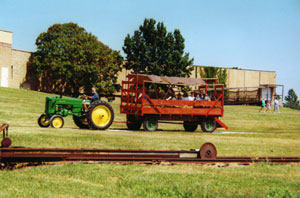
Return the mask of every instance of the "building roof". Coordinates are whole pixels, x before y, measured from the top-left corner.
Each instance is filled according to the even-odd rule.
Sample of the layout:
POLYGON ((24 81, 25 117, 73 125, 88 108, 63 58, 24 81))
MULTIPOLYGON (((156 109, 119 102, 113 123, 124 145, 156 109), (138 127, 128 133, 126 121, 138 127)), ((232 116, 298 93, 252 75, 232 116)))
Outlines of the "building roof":
POLYGON ((0 31, 6 32, 13 33, 12 31, 4 30, 0 29, 0 31))
POLYGON ((228 67, 222 67, 212 66, 198 65, 192 65, 190 66, 199 67, 211 67, 222 68, 226 69, 239 70, 255 71, 268 72, 275 72, 277 71, 272 71, 262 70, 248 69, 234 68, 230 67, 232 68, 228 67))
POLYGON ((14 51, 18 51, 28 53, 34 53, 30 51, 21 50, 13 48, 12 50, 14 51))
POLYGON ((245 86, 241 87, 233 87, 225 88, 225 90, 234 89, 241 89, 256 88, 273 88, 282 87, 285 85, 277 84, 261 84, 258 86, 253 86, 243 87, 245 86))

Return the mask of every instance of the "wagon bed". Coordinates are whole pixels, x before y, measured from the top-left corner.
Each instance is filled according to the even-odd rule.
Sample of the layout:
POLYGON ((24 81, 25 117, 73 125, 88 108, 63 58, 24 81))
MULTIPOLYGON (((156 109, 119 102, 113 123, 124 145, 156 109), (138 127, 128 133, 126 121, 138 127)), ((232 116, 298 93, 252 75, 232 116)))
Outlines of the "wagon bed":
POLYGON ((210 84, 206 83, 211 79, 205 79, 205 80, 193 78, 167 77, 163 77, 152 75, 130 74, 127 80, 122 82, 120 112, 127 114, 127 125, 129 129, 139 129, 143 123, 144 130, 157 130, 158 120, 183 121, 183 124, 186 131, 194 131, 197 127, 200 124, 203 131, 208 132, 213 132, 217 127, 229 128, 218 118, 224 116, 224 85, 216 84, 216 80, 213 80, 214 84, 210 84), (198 91, 203 90, 207 95, 208 91, 212 94, 210 101, 204 100, 199 101, 199 100, 188 101, 184 100, 175 100, 155 99, 150 97, 146 84, 162 84, 168 86, 184 86, 189 85, 197 88, 198 91), (150 127, 146 125, 150 125, 153 127, 150 127))

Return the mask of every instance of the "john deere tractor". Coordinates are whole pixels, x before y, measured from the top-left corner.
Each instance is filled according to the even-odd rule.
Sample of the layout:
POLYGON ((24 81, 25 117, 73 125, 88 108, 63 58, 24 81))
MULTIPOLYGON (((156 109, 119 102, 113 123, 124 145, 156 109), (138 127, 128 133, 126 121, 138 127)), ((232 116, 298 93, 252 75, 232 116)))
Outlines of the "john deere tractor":
POLYGON ((98 100, 90 104, 85 108, 83 103, 88 103, 91 101, 78 98, 71 98, 61 97, 55 96, 57 97, 46 97, 45 109, 45 113, 41 115, 38 119, 38 123, 40 127, 48 127, 50 126, 56 128, 62 128, 64 124, 64 120, 63 117, 69 116, 73 116, 74 123, 80 128, 87 129, 93 129, 104 130, 108 128, 112 123, 114 119, 114 112, 110 104, 104 101, 98 100))

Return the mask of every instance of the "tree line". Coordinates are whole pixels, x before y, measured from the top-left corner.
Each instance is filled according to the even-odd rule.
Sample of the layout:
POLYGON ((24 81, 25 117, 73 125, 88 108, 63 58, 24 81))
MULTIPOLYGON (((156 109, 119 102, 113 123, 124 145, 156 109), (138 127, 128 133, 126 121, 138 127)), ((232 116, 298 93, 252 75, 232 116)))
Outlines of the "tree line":
POLYGON ((145 19, 143 24, 131 35, 128 34, 124 40, 123 50, 125 54, 125 59, 121 56, 120 52, 112 49, 103 43, 94 35, 88 32, 82 27, 75 23, 53 24, 46 32, 42 32, 37 38, 35 43, 38 49, 31 55, 28 65, 28 72, 26 78, 27 82, 31 83, 33 89, 46 92, 59 93, 66 95, 77 96, 82 90, 89 91, 91 87, 95 87, 99 93, 106 95, 111 95, 120 89, 120 85, 116 84, 119 71, 124 67, 134 73, 149 74, 164 76, 172 76, 189 77, 193 68, 187 67, 193 64, 193 59, 189 59, 189 53, 184 53, 184 39, 178 28, 172 32, 168 32, 164 24, 161 22, 156 23, 155 19, 145 19))
MULTIPOLYGON (((168 76, 189 77, 193 68, 188 66, 193 64, 194 59, 189 57, 189 53, 184 52, 185 47, 184 40, 179 29, 176 29, 172 32, 168 32, 166 27, 163 22, 157 22, 153 19, 145 19, 143 23, 132 35, 128 34, 124 40, 123 50, 126 57, 122 57, 120 51, 113 50, 102 42, 94 35, 88 32, 82 27, 75 23, 55 24, 49 27, 47 31, 40 33, 35 42, 37 49, 31 56, 27 66, 27 70, 26 81, 30 83, 32 89, 45 92, 58 93, 71 96, 78 96, 80 92, 89 91, 91 87, 95 87, 101 95, 111 95, 120 90, 120 85, 117 84, 118 72, 125 68, 133 73, 146 74, 152 74, 162 76, 168 76)), ((200 76, 204 78, 218 78, 219 82, 226 85, 227 75, 226 69, 214 67, 204 67, 200 72, 200 76)), ((289 92, 289 96, 286 97, 287 105, 292 108, 299 108, 299 102, 295 93, 289 92)))

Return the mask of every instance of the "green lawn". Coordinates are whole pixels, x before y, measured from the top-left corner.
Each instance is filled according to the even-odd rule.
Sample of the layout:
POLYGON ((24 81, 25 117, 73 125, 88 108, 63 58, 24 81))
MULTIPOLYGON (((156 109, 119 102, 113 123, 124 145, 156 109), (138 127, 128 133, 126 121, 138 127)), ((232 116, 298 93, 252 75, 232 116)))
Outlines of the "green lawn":
MULTIPOLYGON (((207 166, 185 165, 131 165, 109 164, 71 164, 73 165, 30 167, 15 171, 0 171, 0 197, 142 197, 300 197, 300 165, 283 165, 253 164, 249 166, 238 166, 232 165, 228 167, 224 165, 207 166)), ((76 127, 70 117, 65 119, 65 125, 63 129, 41 128, 37 125, 37 119, 44 109, 44 99, 48 94, 24 90, 0 88, 0 124, 4 122, 10 124, 9 135, 13 142, 13 146, 40 147, 89 148, 153 149, 184 149, 199 148, 205 142, 211 142, 216 145, 219 156, 243 155, 248 156, 300 156, 300 111, 283 108, 281 114, 265 113, 258 113, 259 107, 251 106, 225 106, 225 117, 221 120, 229 126, 229 131, 238 133, 217 133, 226 130, 220 130, 212 134, 201 132, 200 128, 194 133, 186 133, 181 125, 159 124, 159 132, 127 131, 125 124, 113 124, 109 130, 105 131, 81 130, 76 127)), ((125 116, 119 113, 119 103, 112 103, 115 113, 115 120, 125 120, 125 116)))

